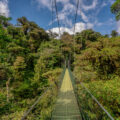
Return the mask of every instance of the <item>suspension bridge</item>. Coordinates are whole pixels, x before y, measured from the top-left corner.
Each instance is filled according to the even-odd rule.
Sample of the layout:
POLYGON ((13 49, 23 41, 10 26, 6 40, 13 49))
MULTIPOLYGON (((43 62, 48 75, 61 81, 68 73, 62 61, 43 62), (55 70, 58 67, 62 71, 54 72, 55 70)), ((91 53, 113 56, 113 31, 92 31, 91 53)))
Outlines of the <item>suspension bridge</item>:
MULTIPOLYGON (((99 102, 92 94, 84 85, 83 83, 78 80, 80 79, 75 78, 70 68, 70 66, 68 63, 68 67, 64 67, 62 74, 61 72, 60 82, 59 80, 60 85, 57 99, 53 109, 51 113, 51 118, 50 116, 49 120, 114 120, 114 119, 110 114, 99 102)), ((31 112, 36 106, 43 97, 47 92, 50 88, 48 88, 35 102, 30 108, 28 111, 26 111, 21 119, 22 120, 27 120, 27 118, 31 112)), ((59 19, 58 11, 57 7, 56 0, 51 0, 52 5, 52 24, 53 22, 53 7, 55 8, 57 21, 58 22, 59 32, 59 36, 61 36, 60 22, 59 19)), ((77 0, 76 4, 75 19, 74 25, 74 29, 73 33, 75 34, 76 27, 75 25, 77 18, 78 10, 80 1, 78 0, 77 0)), ((75 39, 74 41, 74 48, 75 48, 75 39)), ((74 53, 75 53, 75 49, 74 49, 74 53)), ((75 60, 75 55, 74 58, 75 60)))
MULTIPOLYGON (((84 84, 80 82, 79 85, 81 86, 77 87, 77 80, 73 75, 71 70, 70 67, 65 67, 61 75, 62 76, 59 82, 60 84, 58 95, 56 102, 52 111, 51 116, 49 119, 50 120, 114 120, 114 119, 109 113, 99 102, 92 94, 84 85, 84 84), (78 89, 79 88, 81 89, 78 89)), ((36 106, 46 93, 50 88, 44 92, 30 108, 28 111, 26 111, 24 115, 21 119, 22 120, 27 120, 27 118, 31 112, 36 106)))
POLYGON ((66 69, 62 84, 59 92, 58 98, 56 103, 55 108, 52 114, 52 120, 58 120, 63 119, 76 120, 81 119, 81 117, 79 109, 75 95, 73 88, 72 82, 70 77, 68 69, 66 69))

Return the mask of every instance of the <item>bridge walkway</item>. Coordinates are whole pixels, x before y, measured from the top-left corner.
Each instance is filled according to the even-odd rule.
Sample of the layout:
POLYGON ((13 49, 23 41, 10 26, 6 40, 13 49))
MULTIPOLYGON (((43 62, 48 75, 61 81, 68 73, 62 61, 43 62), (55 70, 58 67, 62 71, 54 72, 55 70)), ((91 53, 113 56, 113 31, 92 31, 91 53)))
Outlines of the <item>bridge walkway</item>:
POLYGON ((57 102, 56 103, 55 108, 52 114, 52 120, 81 120, 80 112, 79 109, 75 95, 73 87, 69 73, 68 69, 66 69, 64 77, 62 83, 58 96, 57 102))

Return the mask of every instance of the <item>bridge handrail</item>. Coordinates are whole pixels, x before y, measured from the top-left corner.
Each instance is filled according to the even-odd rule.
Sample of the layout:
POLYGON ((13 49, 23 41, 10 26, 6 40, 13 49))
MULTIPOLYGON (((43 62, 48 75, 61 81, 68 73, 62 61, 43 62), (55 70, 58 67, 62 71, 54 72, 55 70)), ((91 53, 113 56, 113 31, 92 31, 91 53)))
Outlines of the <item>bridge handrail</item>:
POLYGON ((26 111, 21 119, 21 120, 25 120, 28 115, 35 107, 43 97, 50 89, 51 88, 53 87, 50 87, 46 89, 44 93, 40 96, 30 108, 28 111, 26 111))
MULTIPOLYGON (((91 97, 100 107, 106 114, 111 120, 115 120, 114 119, 109 113, 102 105, 96 98, 88 89, 88 87, 87 89, 81 81, 80 82, 81 88, 82 86, 91 97)), ((72 76, 71 76, 75 83, 75 79, 77 79, 77 78, 73 76, 75 75, 73 75, 71 70, 70 69, 69 67, 69 71, 72 76)))
POLYGON ((80 82, 81 86, 89 93, 92 98, 101 108, 107 115, 111 120, 115 120, 114 119, 109 113, 102 105, 96 98, 97 97, 94 97, 90 91, 89 92, 88 88, 86 88, 82 82, 80 82))
MULTIPOLYGON (((21 119, 21 120, 25 120, 29 114, 35 107, 44 96, 49 90, 53 88, 53 85, 50 86, 44 91, 42 95, 38 97, 38 98, 34 103, 24 114, 21 119)), ((60 83, 59 81, 58 87, 60 87, 62 79, 63 79, 63 76, 65 71, 65 67, 64 67, 62 72, 59 78, 60 79, 60 83)))

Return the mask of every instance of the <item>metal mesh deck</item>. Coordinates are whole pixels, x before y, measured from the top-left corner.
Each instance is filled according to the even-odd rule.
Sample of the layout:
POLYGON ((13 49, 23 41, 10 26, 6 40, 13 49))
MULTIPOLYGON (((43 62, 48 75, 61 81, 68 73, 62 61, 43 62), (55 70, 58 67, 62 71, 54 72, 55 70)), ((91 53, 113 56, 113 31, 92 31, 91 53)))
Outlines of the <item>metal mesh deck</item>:
POLYGON ((79 109, 76 98, 74 92, 72 84, 68 70, 67 68, 65 74, 65 75, 60 89, 57 101, 55 107, 55 108, 52 114, 52 120, 81 120, 80 112, 79 109))

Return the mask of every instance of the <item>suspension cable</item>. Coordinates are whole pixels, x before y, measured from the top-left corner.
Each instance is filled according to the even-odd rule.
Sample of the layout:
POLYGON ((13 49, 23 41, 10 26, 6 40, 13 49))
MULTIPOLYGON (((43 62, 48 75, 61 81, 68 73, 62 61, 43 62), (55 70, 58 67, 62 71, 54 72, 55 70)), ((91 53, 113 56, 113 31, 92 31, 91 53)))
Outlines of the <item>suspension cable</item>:
POLYGON ((74 25, 74 29, 73 33, 75 34, 76 30, 75 32, 76 28, 76 23, 78 15, 79 2, 81 1, 77 0, 76 9, 75 18, 74 25))
MULTIPOLYGON (((56 0, 54 0, 54 2, 56 13, 57 20, 58 24, 59 32, 59 38, 61 36, 60 23, 58 13, 57 4, 56 0)), ((61 60, 59 61, 61 61, 60 65, 62 68, 62 42, 60 40, 60 46, 61 56, 61 60)))
POLYGON ((58 13, 57 5, 56 0, 54 0, 54 2, 56 13, 57 20, 59 29, 59 38, 61 36, 60 23, 58 13))
MULTIPOLYGON (((74 24, 74 28, 73 33, 75 37, 76 28, 77 17, 78 15, 79 3, 81 1, 77 0, 76 8, 75 19, 74 24)), ((75 38, 74 39, 74 61, 75 59, 75 38)))
MULTIPOLYGON (((52 10, 51 15, 52 25, 52 29, 53 27, 53 21, 54 17, 53 19, 54 9, 54 5, 53 0, 51 0, 51 10, 52 10)), ((52 33, 53 36, 53 31, 51 31, 52 33)))

